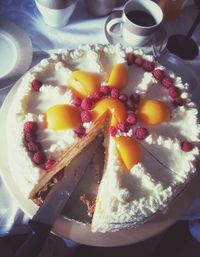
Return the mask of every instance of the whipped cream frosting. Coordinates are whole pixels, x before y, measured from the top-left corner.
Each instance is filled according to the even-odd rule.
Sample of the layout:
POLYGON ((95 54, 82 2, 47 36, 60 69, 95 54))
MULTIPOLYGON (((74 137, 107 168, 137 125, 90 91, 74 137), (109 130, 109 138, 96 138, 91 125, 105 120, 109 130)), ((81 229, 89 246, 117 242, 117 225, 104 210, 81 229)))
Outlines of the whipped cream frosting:
MULTIPOLYGON (((32 162, 23 142, 23 125, 25 121, 36 121, 39 125, 38 137, 48 157, 57 158, 71 145, 79 139, 73 130, 57 131, 43 130, 44 112, 51 106, 57 104, 72 103, 72 92, 66 86, 68 78, 73 70, 82 70, 97 73, 101 80, 101 84, 105 85, 114 64, 119 63, 126 63, 126 55, 130 52, 140 56, 145 60, 154 61, 157 68, 162 70, 174 80, 174 85, 180 89, 182 98, 185 102, 184 106, 174 107, 170 101, 168 96, 151 73, 145 71, 140 67, 134 65, 128 67, 128 83, 123 92, 129 95, 133 92, 139 93, 141 97, 160 100, 168 104, 171 114, 171 120, 156 126, 145 125, 149 132, 149 136, 144 140, 139 142, 142 154, 142 161, 134 166, 129 173, 125 170, 117 152, 113 138, 109 137, 108 154, 108 159, 97 197, 95 210, 92 223, 92 230, 101 232, 114 231, 124 228, 128 228, 139 224, 147 220, 158 212, 166 210, 168 204, 177 194, 196 171, 196 163, 199 153, 200 126, 197 118, 198 112, 188 92, 189 85, 185 83, 171 71, 166 70, 163 66, 156 62, 152 55, 144 55, 141 50, 134 50, 130 47, 124 48, 120 45, 86 45, 72 51, 63 51, 54 54, 49 58, 42 61, 32 69, 22 78, 13 102, 9 111, 7 123, 7 137, 9 148, 9 164, 17 183, 26 196, 45 173, 32 162), (194 142, 194 149, 187 153, 180 150, 180 141, 185 139, 194 142), (34 78, 43 81, 39 94, 32 91, 31 82, 34 78)), ((126 133, 118 131, 117 136, 133 136, 133 130, 131 129, 126 133)), ((86 130, 92 127, 92 123, 85 123, 86 130)), ((142 126, 139 121, 134 128, 142 126)))

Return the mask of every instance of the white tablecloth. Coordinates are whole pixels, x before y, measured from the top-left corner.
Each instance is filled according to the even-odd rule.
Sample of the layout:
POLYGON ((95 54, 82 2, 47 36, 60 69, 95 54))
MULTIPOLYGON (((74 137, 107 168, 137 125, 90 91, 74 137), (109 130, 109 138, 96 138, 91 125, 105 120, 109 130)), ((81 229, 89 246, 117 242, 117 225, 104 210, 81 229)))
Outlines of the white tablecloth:
MULTIPOLYGON (((32 42, 34 51, 46 51, 44 50, 63 48, 76 48, 79 44, 90 43, 108 43, 104 34, 104 25, 107 17, 100 18, 96 18, 88 14, 83 1, 79 1, 68 25, 63 28, 59 29, 52 28, 45 24, 36 7, 34 1, 20 0, 0 0, 0 16, 3 16, 13 21, 27 32, 32 42)), ((13 199, 9 194, 0 177, 0 237, 8 233, 23 233, 28 231, 27 218, 18 207, 17 203, 13 199)), ((194 99, 197 103, 200 95, 200 84, 197 86, 200 60, 199 55, 194 61, 182 62, 177 64, 172 58, 171 62, 165 63, 165 58, 161 56, 159 60, 187 78, 195 95, 194 99)), ((184 10, 181 16, 177 22, 165 24, 166 29, 169 35, 178 32, 186 33, 192 22, 197 12, 195 8, 189 6, 189 10, 184 10)), ((194 202, 191 208, 184 217, 187 219, 196 219, 200 218, 200 195, 194 202)), ((195 31, 194 38, 200 45, 200 27, 195 31)), ((1 105, 9 89, 0 92, 0 103, 1 105)), ((34 55, 33 62, 37 62, 41 55, 36 52, 34 55)), ((163 56, 168 55, 168 52, 164 52, 163 56)))

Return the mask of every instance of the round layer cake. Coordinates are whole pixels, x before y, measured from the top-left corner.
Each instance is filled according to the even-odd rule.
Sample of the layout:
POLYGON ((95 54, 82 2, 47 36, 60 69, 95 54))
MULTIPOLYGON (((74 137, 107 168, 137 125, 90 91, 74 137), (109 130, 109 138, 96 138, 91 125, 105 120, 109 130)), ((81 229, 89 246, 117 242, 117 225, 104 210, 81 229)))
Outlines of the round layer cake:
POLYGON ((101 232, 114 231, 135 226, 150 219, 154 215, 165 210, 177 195, 182 190, 197 171, 196 165, 198 160, 200 128, 197 117, 198 113, 196 106, 192 101, 188 89, 188 84, 182 82, 181 78, 161 65, 150 55, 144 55, 142 51, 129 48, 124 48, 120 45, 84 45, 75 50, 63 51, 54 54, 49 58, 43 60, 23 76, 9 111, 7 122, 7 130, 9 165, 16 182, 24 195, 32 199, 36 199, 44 189, 54 181, 62 178, 62 171, 73 159, 81 151, 100 134, 104 134, 104 143, 105 153, 103 174, 99 187, 96 199, 92 206, 92 215, 91 230, 101 232))

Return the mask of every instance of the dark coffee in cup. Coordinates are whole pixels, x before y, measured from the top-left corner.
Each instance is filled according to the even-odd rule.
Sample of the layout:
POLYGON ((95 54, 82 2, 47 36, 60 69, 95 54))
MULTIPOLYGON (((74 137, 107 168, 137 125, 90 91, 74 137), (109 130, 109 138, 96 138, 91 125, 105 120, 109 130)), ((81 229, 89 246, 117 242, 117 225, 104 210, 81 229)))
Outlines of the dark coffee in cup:
POLYGON ((152 26, 156 24, 156 21, 152 15, 144 11, 140 10, 134 10, 127 12, 126 15, 129 20, 133 23, 140 26, 144 27, 148 27, 152 26))
POLYGON ((118 38, 118 40, 121 36, 123 40, 128 44, 135 47, 144 46, 148 42, 150 42, 161 25, 163 18, 163 13, 161 9, 154 1, 150 0, 128 0, 124 6, 122 11, 122 15, 123 16, 111 19, 106 25, 106 31, 110 36, 118 38), (113 31, 114 26, 119 24, 120 29, 118 34, 113 31))

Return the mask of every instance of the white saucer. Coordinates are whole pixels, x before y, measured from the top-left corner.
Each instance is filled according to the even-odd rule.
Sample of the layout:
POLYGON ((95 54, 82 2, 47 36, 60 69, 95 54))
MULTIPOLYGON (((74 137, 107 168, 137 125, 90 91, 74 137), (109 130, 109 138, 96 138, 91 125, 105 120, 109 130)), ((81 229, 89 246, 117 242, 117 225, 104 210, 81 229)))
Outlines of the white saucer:
MULTIPOLYGON (((146 54, 151 53, 155 55, 155 52, 159 54, 160 53, 165 49, 167 42, 167 34, 163 26, 161 26, 157 33, 155 35, 153 39, 154 48, 153 50, 152 43, 149 43, 144 46, 140 47, 146 54)), ((114 10, 108 17, 105 23, 104 30, 106 38, 107 39, 109 43, 114 44, 119 43, 125 46, 132 46, 128 44, 128 43, 124 41, 122 37, 113 37, 107 32, 106 27, 108 23, 111 19, 118 18, 122 16, 122 11, 120 10, 114 10)), ((118 24, 113 27, 113 32, 115 32, 119 31, 120 27, 120 24, 118 24)), ((136 48, 138 47, 133 47, 136 48)))
POLYGON ((30 39, 24 31, 16 25, 8 20, 4 18, 0 18, 0 40, 1 58, 0 81, 1 82, 0 89, 5 88, 9 82, 9 78, 14 77, 21 75, 30 67, 32 59, 32 44, 30 39))

